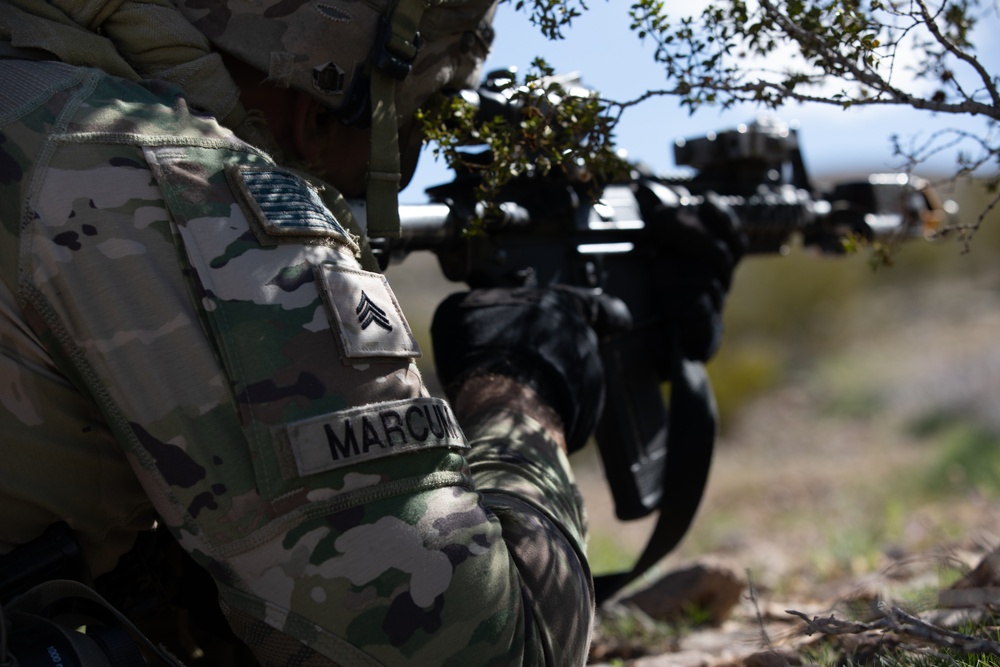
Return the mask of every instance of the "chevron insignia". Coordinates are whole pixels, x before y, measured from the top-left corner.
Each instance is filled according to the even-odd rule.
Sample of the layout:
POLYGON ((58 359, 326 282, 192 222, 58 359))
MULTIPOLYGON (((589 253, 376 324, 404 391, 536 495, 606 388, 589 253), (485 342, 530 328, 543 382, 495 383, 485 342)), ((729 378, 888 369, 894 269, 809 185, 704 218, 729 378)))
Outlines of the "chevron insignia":
POLYGON ((321 262, 315 268, 328 321, 339 346, 345 364, 365 364, 373 360, 414 359, 421 356, 416 340, 384 275, 362 270, 343 262, 321 262))
POLYGON ((366 329, 373 323, 391 332, 393 328, 384 310, 372 301, 363 290, 360 301, 356 309, 358 320, 361 325, 362 329, 366 329))

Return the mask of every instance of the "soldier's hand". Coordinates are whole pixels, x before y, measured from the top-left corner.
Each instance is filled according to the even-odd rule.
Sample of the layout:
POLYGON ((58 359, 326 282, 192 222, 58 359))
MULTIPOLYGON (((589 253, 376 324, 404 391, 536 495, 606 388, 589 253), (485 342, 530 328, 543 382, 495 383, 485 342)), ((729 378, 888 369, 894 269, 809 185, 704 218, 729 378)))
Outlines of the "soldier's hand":
POLYGON ((498 288, 452 294, 437 308, 431 328, 438 377, 452 401, 456 391, 470 378, 483 375, 505 376, 533 389, 561 419, 569 453, 581 448, 591 435, 602 410, 604 399, 604 373, 598 349, 598 337, 606 332, 627 328, 630 324, 630 312, 620 300, 597 291, 561 286, 543 288, 498 288))
POLYGON ((732 209, 715 193, 707 193, 702 204, 696 208, 672 206, 658 200, 656 191, 640 192, 644 218, 656 234, 658 251, 669 257, 669 261, 661 263, 662 268, 651 280, 665 319, 675 331, 685 355, 690 360, 707 361, 716 353, 721 343, 723 331, 722 314, 736 265, 746 252, 747 243, 738 219, 732 209))

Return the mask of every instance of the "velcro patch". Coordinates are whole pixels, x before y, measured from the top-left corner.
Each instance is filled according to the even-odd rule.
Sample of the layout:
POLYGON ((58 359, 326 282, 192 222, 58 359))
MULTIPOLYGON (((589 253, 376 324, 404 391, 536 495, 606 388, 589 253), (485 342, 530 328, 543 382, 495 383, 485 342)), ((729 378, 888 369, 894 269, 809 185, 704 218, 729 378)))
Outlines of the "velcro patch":
POLYGON ((294 456, 299 475, 314 474, 379 458, 439 447, 464 450, 469 447, 454 415, 447 403, 438 398, 416 398, 374 404, 345 410, 284 425, 276 429, 278 438, 287 441, 294 456))
POLYGON ((252 167, 244 165, 232 165, 226 168, 226 175, 251 224, 251 228, 261 245, 272 246, 284 243, 318 243, 332 238, 356 249, 356 245, 343 226, 324 204, 318 193, 301 178, 290 171, 276 167, 252 167))
POLYGON ((316 272, 331 326, 337 336, 343 357, 348 360, 383 357, 400 358, 415 358, 421 356, 421 352, 384 275, 330 263, 318 265, 316 272))

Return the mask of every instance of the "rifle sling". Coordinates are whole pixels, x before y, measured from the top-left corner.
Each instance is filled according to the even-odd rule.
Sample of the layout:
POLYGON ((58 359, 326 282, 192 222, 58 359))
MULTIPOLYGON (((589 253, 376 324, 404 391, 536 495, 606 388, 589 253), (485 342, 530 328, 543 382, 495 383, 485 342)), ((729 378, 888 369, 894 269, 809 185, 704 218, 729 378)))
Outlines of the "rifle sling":
POLYGON ((594 578, 596 603, 600 605, 643 574, 677 546, 690 527, 701 500, 710 469, 716 428, 717 415, 715 402, 708 376, 702 363, 684 358, 675 342, 671 368, 671 386, 667 456, 657 521, 642 553, 630 571, 600 575, 594 578))

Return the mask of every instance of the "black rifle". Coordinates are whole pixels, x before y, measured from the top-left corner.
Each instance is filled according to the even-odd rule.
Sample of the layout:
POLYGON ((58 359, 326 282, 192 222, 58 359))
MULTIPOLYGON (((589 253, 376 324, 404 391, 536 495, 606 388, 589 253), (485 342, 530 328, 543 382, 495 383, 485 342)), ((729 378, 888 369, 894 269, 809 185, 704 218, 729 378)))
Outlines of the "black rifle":
MULTIPOLYGON (((669 313, 660 312, 656 297, 648 287, 649 277, 674 257, 655 225, 646 224, 639 195, 653 198, 679 215, 696 214, 706 192, 715 192, 736 212, 752 253, 777 253, 797 238, 824 253, 840 253, 846 236, 872 239, 915 237, 940 222, 943 212, 940 201, 924 181, 902 174, 875 174, 866 179, 838 184, 827 193, 818 195, 809 182, 795 132, 781 123, 761 121, 726 132, 675 142, 676 164, 696 170, 692 178, 663 178, 633 170, 631 181, 608 185, 596 199, 585 185, 568 178, 552 177, 520 180, 505 187, 499 215, 492 215, 482 234, 463 233, 483 211, 472 195, 478 178, 461 172, 453 182, 427 190, 431 204, 401 207, 401 237, 370 240, 383 269, 416 250, 433 250, 446 277, 474 288, 563 284, 599 289, 623 299, 633 315, 633 329, 600 341, 607 378, 607 402, 595 435, 619 519, 632 520, 660 509, 660 522, 633 571, 598 582, 598 599, 606 598, 669 552, 681 540, 695 514, 707 477, 715 431, 714 400, 702 365, 683 359, 669 342, 669 313), (666 377, 670 383, 670 410, 665 406, 660 387, 666 377)), ((363 221, 363 208, 354 209, 363 221)))

